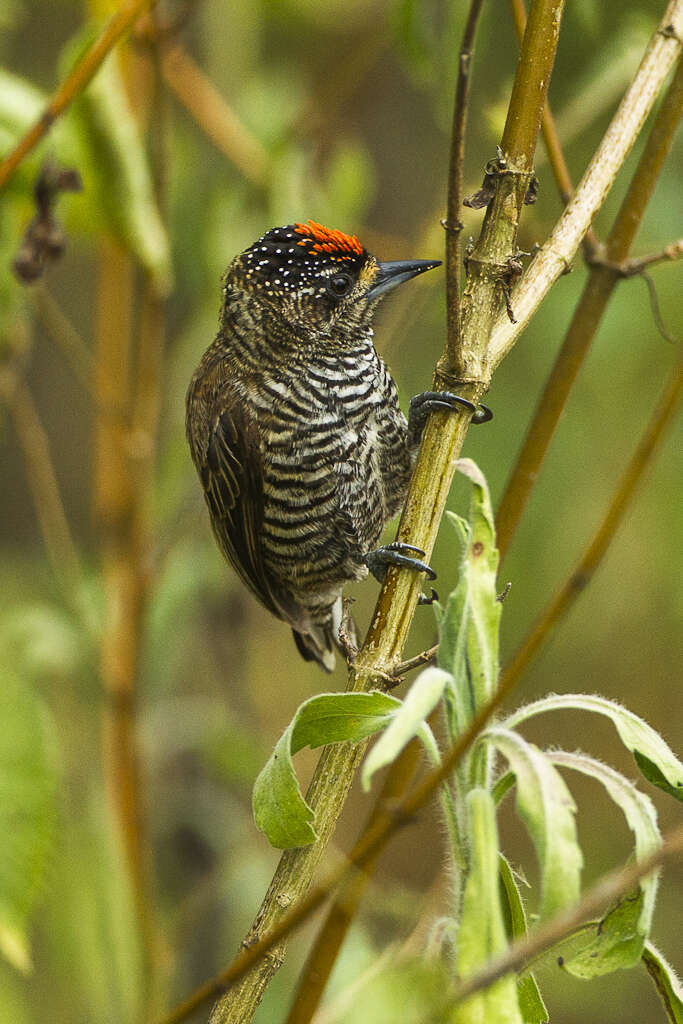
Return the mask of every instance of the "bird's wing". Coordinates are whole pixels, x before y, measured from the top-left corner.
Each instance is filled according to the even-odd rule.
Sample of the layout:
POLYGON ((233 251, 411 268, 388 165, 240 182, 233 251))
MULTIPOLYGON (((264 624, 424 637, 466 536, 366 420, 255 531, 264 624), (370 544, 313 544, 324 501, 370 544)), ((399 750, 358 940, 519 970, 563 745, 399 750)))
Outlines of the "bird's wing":
POLYGON ((220 412, 213 423, 200 472, 207 503, 211 513, 212 525, 220 546, 243 581, 270 611, 281 617, 283 609, 275 594, 273 585, 264 568, 261 540, 263 499, 262 459, 256 422, 244 404, 229 391, 224 391, 220 412))

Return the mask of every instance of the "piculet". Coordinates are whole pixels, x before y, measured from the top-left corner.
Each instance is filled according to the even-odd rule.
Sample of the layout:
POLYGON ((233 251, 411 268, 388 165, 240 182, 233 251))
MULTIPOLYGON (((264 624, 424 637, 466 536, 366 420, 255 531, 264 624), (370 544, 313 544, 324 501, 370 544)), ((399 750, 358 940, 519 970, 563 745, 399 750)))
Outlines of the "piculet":
POLYGON ((235 570, 264 607, 291 626, 300 654, 332 671, 342 608, 342 587, 373 572, 380 579, 388 563, 398 564, 434 575, 406 544, 375 549, 383 529, 403 504, 426 417, 433 408, 467 407, 476 423, 488 418, 484 410, 449 392, 427 392, 412 399, 408 419, 400 410, 395 382, 373 346, 373 319, 379 299, 396 286, 440 264, 435 260, 380 262, 354 237, 310 221, 271 229, 232 261, 225 275, 218 333, 193 375, 187 395, 186 427, 192 458, 200 478, 217 543, 235 570))

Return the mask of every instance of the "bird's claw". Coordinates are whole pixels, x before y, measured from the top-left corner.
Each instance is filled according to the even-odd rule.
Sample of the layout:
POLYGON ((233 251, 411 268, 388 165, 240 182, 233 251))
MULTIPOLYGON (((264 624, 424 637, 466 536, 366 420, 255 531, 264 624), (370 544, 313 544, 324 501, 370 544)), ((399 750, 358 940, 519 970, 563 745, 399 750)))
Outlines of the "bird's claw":
POLYGON ((439 392, 426 391, 414 396, 410 401, 409 420, 409 432, 413 439, 419 440, 429 413, 440 410, 455 411, 466 409, 472 413, 471 422, 476 425, 489 421, 493 418, 493 412, 484 404, 476 405, 467 399, 453 393, 445 391, 439 392))
POLYGON ((363 560, 372 574, 379 582, 383 582, 386 574, 387 567, 391 565, 406 568, 425 573, 430 580, 435 580, 437 576, 436 572, 427 564, 414 555, 424 556, 425 552, 415 546, 399 542, 394 542, 363 555, 363 560), (413 552, 413 556, 404 553, 407 551, 413 552))

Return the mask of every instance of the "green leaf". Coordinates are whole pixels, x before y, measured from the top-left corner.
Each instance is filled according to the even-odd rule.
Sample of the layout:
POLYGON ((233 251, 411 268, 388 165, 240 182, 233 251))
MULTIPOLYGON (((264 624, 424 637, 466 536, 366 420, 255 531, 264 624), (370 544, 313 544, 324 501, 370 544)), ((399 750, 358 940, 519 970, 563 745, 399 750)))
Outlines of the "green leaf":
MULTIPOLYGON (((499 557, 495 545, 495 529, 490 499, 484 475, 471 460, 463 459, 455 464, 473 483, 472 497, 469 514, 469 523, 465 526, 460 518, 449 512, 447 516, 464 545, 459 582, 448 598, 445 608, 436 608, 439 630, 438 665, 453 676, 453 685, 447 694, 448 721, 452 740, 464 731, 476 711, 493 693, 497 684, 499 665, 498 643, 501 607, 496 598, 496 576, 499 557)), ((483 762, 475 775, 477 784, 485 784, 488 769, 483 762)))
POLYGON ((26 931, 28 920, 43 887, 50 853, 54 843, 56 808, 57 766, 54 726, 44 705, 20 678, 6 672, 3 676, 0 695, 0 836, 0 952, 18 969, 26 971, 31 967, 30 950, 26 931))
MULTIPOLYGON (((527 934, 527 919, 518 885, 510 864, 503 855, 499 853, 499 864, 501 895, 504 913, 506 918, 508 936, 512 939, 523 937, 527 934)), ((533 973, 528 973, 517 979, 517 991, 519 1006, 525 1024, 547 1024, 550 1018, 533 973)))
MULTIPOLYGON (((470 866, 464 887, 462 917, 457 939, 457 971, 460 978, 465 979, 492 957, 504 950, 507 944, 499 884, 499 854, 495 807, 490 792, 479 788, 471 790, 467 797, 468 831, 470 838, 470 866)), ((457 1006, 452 1018, 453 1024, 481 1024, 504 1021, 508 1024, 522 1024, 514 975, 504 977, 486 989, 472 996, 457 1006)))
POLYGON ((406 695, 383 734, 374 745, 364 763, 362 774, 362 785, 365 792, 370 789, 372 778, 377 771, 394 761, 399 754, 424 726, 427 718, 442 698, 446 685, 453 680, 450 674, 436 667, 429 667, 420 673, 406 695))
POLYGON ((307 746, 315 748, 325 744, 346 741, 359 742, 385 727, 402 703, 388 694, 373 691, 369 693, 334 693, 315 696, 301 705, 287 729, 278 742, 273 753, 256 780, 253 792, 253 811, 256 824, 267 836, 272 845, 279 848, 292 848, 311 844, 318 837, 312 824, 314 817, 313 812, 302 796, 292 762, 293 755, 307 746))
MULTIPOLYGON (((70 115, 78 132, 82 152, 79 164, 91 210, 104 217, 109 228, 135 256, 152 277, 159 292, 166 295, 171 285, 171 264, 169 240, 154 197, 154 188, 145 148, 138 126, 127 97, 116 53, 106 59, 87 88, 74 102, 70 115)), ((84 37, 80 33, 67 46, 62 64, 66 67, 81 50, 84 37)))
POLYGON ((651 943, 646 943, 643 951, 642 958, 664 1005, 670 1024, 683 1024, 683 988, 673 969, 659 951, 651 943))
MULTIPOLYGON (((637 893, 643 894, 637 905, 631 897, 607 916, 607 925, 602 921, 595 937, 588 945, 564 963, 568 970, 582 977, 591 977, 634 966, 641 957, 644 943, 650 931, 658 882, 658 872, 655 871, 642 880, 637 893), (579 965, 578 972, 573 969, 575 962, 579 965)), ((657 823, 656 810, 651 800, 624 777, 613 769, 583 754, 552 750, 548 755, 556 765, 578 771, 595 779, 603 785, 611 798, 622 810, 635 837, 636 860, 644 860, 661 845, 661 837, 657 823)))
POLYGON ((541 918, 547 918, 578 898, 580 890, 580 874, 583 860, 577 837, 575 819, 576 805, 562 778, 547 755, 515 733, 503 728, 490 728, 482 735, 481 740, 494 745, 505 757, 516 777, 516 807, 534 843, 541 868, 541 918))
POLYGON ((563 962, 563 966, 574 976, 584 979, 590 979, 619 969, 632 967, 641 957, 644 943, 642 937, 638 932, 639 922, 642 918, 645 895, 641 887, 618 901, 598 923, 595 934, 589 943, 563 962))
POLYGON ((506 728, 512 728, 535 715, 549 711, 563 709, 590 711, 604 715, 612 721, 623 743, 632 753, 643 775, 652 783, 679 800, 683 800, 683 765, 660 735, 638 716, 614 702, 596 695, 568 694, 564 695, 551 695, 518 710, 503 723, 506 728))

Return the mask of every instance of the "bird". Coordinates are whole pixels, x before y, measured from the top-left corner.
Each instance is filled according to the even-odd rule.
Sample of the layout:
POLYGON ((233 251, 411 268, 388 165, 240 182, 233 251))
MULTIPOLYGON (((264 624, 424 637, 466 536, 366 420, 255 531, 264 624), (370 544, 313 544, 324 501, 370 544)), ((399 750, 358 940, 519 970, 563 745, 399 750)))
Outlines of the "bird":
POLYGON ((218 333, 193 374, 186 397, 186 430, 191 456, 201 482, 215 538, 224 556, 261 604, 291 627, 299 654, 330 672, 335 668, 335 647, 345 650, 339 638, 343 587, 372 573, 381 580, 389 564, 402 565, 436 578, 419 549, 398 542, 377 548, 382 531, 404 503, 426 417, 433 409, 467 407, 476 423, 491 417, 488 410, 449 392, 425 392, 412 398, 408 418, 401 411, 394 379, 373 345, 373 319, 379 300, 402 283, 441 265, 439 260, 378 261, 354 236, 310 220, 270 229, 232 261, 224 276, 218 333))

